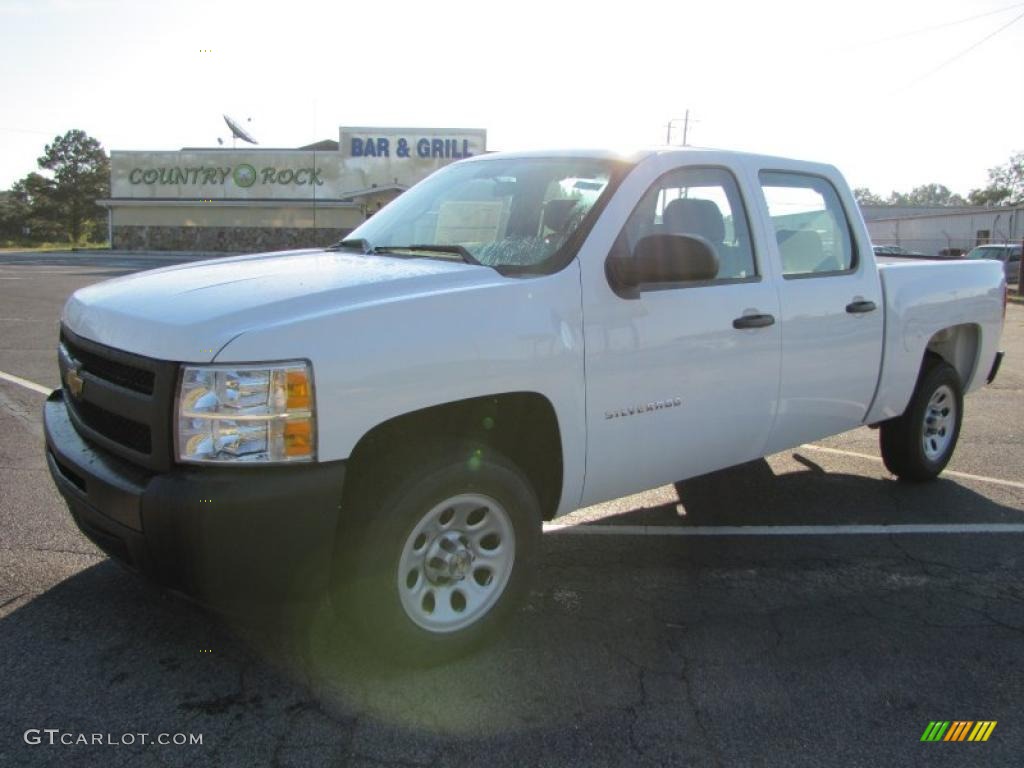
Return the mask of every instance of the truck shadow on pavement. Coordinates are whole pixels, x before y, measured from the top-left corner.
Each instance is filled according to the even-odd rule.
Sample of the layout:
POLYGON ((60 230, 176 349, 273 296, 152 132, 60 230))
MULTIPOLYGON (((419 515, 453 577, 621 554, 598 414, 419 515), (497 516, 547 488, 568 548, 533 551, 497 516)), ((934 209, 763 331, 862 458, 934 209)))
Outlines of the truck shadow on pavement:
MULTIPOLYGON (((1014 689, 958 688, 957 678, 983 679, 1016 653, 1024 620, 1017 539, 941 537, 700 537, 574 536, 545 535, 545 565, 528 602, 500 638, 470 658, 432 669, 401 668, 367 654, 323 603, 228 623, 180 600, 164 597, 108 561, 83 570, 0 619, 1 764, 50 764, 69 748, 24 745, 22 734, 30 727, 89 733, 203 733, 202 747, 116 747, 135 764, 243 765, 384 764, 699 764, 739 762, 755 742, 761 755, 811 743, 829 755, 894 757, 890 747, 874 738, 878 702, 887 697, 887 727, 921 731, 934 703, 955 695, 957 706, 997 719, 1001 708, 1017 707, 1014 689), (954 673, 934 660, 985 642, 986 654, 964 653, 954 673), (799 712, 803 707, 814 717, 765 717, 765 712, 799 712), (966 553, 974 559, 968 574, 960 563, 966 553), (730 723, 744 723, 738 737, 730 723), (828 726, 841 717, 845 729, 828 726)), ((814 468, 777 477, 756 464, 689 481, 681 489, 685 525, 824 523, 1019 519, 1020 514, 946 480, 924 487, 853 475, 824 477, 814 468)), ((675 505, 630 512, 602 523, 682 524, 675 505)), ((75 750, 82 764, 109 765, 112 747, 75 750)))
POLYGON ((928 483, 904 483, 892 478, 875 478, 826 470, 811 458, 815 454, 796 451, 790 457, 805 470, 775 474, 767 460, 762 459, 675 484, 685 514, 681 516, 673 504, 629 514, 634 525, 641 517, 652 524, 667 523, 708 526, 721 525, 842 525, 933 524, 994 522, 1024 522, 1022 511, 999 504, 945 476, 928 483))

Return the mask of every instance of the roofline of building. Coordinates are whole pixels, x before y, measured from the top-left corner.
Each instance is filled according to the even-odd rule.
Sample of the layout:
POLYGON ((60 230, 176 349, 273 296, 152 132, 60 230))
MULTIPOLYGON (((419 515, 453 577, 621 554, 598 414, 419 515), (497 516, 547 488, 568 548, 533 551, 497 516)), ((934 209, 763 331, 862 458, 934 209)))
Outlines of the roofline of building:
POLYGON ((345 199, 275 199, 271 198, 241 199, 236 198, 228 199, 172 198, 108 198, 96 200, 96 204, 107 208, 118 207, 147 207, 152 206, 175 207, 217 207, 296 208, 360 208, 361 204, 345 199))
POLYGON ((109 154, 175 154, 183 152, 201 152, 222 153, 241 152, 250 153, 295 152, 311 153, 316 152, 338 152, 338 149, 309 149, 301 147, 255 147, 251 146, 241 147, 218 147, 182 147, 178 149, 134 150, 111 150, 109 154))
POLYGON ((440 135, 487 133, 488 129, 484 128, 448 127, 385 126, 376 125, 358 126, 339 125, 339 132, 346 132, 350 134, 362 134, 387 132, 391 133, 400 132, 409 134, 416 133, 440 135))
POLYGON ((886 217, 881 217, 866 219, 866 223, 899 220, 933 218, 940 218, 952 216, 968 216, 992 214, 1000 214, 1008 212, 1014 213, 1024 211, 1024 205, 1010 206, 976 207, 968 209, 960 208, 954 208, 948 211, 916 214, 908 213, 886 217))

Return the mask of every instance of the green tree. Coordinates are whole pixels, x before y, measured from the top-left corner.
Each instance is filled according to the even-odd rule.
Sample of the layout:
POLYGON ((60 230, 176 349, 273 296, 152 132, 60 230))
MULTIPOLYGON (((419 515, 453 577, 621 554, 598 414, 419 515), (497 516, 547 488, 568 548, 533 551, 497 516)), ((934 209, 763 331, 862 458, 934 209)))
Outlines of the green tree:
POLYGON ((0 191, 0 241, 8 241, 16 239, 21 236, 20 228, 21 224, 14 214, 14 204, 12 192, 8 190, 6 191, 0 191))
POLYGON ((990 186, 983 188, 971 190, 968 196, 968 200, 971 205, 980 206, 995 206, 1007 204, 1009 198, 1011 193, 1009 189, 990 186))
POLYGON ((1017 205, 1024 204, 1024 152, 1018 152, 1012 156, 1006 164, 988 170, 989 183, 985 188, 972 190, 969 196, 971 203, 977 205, 1017 205))
POLYGON ((884 205, 885 201, 879 196, 875 194, 868 188, 864 187, 865 188, 856 188, 853 190, 853 194, 858 204, 863 205, 884 205))
POLYGON ((966 205, 967 201, 960 195, 952 192, 949 188, 941 184, 932 183, 916 187, 908 193, 899 193, 894 191, 890 195, 888 202, 893 205, 920 206, 959 206, 966 205))
POLYGON ((55 185, 54 181, 38 173, 32 172, 14 184, 5 198, 0 214, 5 236, 15 240, 50 240, 60 238, 62 230, 58 219, 59 207, 55 198, 55 185))
POLYGON ((109 158, 99 142, 80 129, 73 129, 58 137, 44 148, 44 154, 37 160, 40 168, 53 171, 52 199, 55 207, 56 220, 60 222, 66 235, 71 241, 76 242, 89 230, 97 228, 101 217, 101 211, 95 200, 109 196, 109 158))

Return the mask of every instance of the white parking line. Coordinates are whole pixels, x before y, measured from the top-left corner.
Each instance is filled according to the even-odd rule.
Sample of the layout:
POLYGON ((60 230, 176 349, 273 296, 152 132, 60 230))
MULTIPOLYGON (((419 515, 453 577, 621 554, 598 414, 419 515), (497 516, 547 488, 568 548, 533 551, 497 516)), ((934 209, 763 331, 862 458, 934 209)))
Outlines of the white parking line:
MULTIPOLYGON (((46 269, 37 267, 32 270, 32 275, 24 276, 0 276, 0 279, 7 280, 15 280, 30 279, 39 275, 80 275, 83 269, 88 269, 94 267, 81 267, 70 269, 46 269)), ((105 264, 103 269, 109 268, 105 264)), ((98 269, 102 267, 95 267, 98 269)))
POLYGON ((1024 533, 1024 523, 929 524, 855 525, 785 525, 776 526, 762 525, 738 526, 665 526, 545 523, 543 529, 545 533, 560 535, 618 535, 696 537, 737 536, 810 536, 865 535, 976 534, 989 533, 1024 533))
MULTIPOLYGON (((1020 489, 1024 489, 1024 482, 1013 481, 950 470, 944 470, 941 476, 960 478, 1020 489)), ((800 449, 812 450, 831 454, 882 462, 881 457, 809 444, 803 444, 800 449)))
POLYGON ((4 380, 17 385, 47 396, 51 394, 52 389, 13 375, 0 371, 0 380, 4 380))

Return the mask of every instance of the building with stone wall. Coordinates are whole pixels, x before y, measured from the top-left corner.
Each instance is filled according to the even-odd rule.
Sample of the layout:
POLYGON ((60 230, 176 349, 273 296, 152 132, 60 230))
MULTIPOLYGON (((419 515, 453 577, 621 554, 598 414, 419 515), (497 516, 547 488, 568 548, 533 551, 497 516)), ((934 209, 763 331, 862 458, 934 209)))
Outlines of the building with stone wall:
POLYGON ((319 246, 336 242, 403 191, 446 164, 486 151, 486 131, 477 129, 341 127, 339 141, 325 141, 297 149, 235 148, 185 148, 175 151, 111 151, 111 197, 97 202, 107 208, 110 240, 113 249, 248 252, 319 246))

